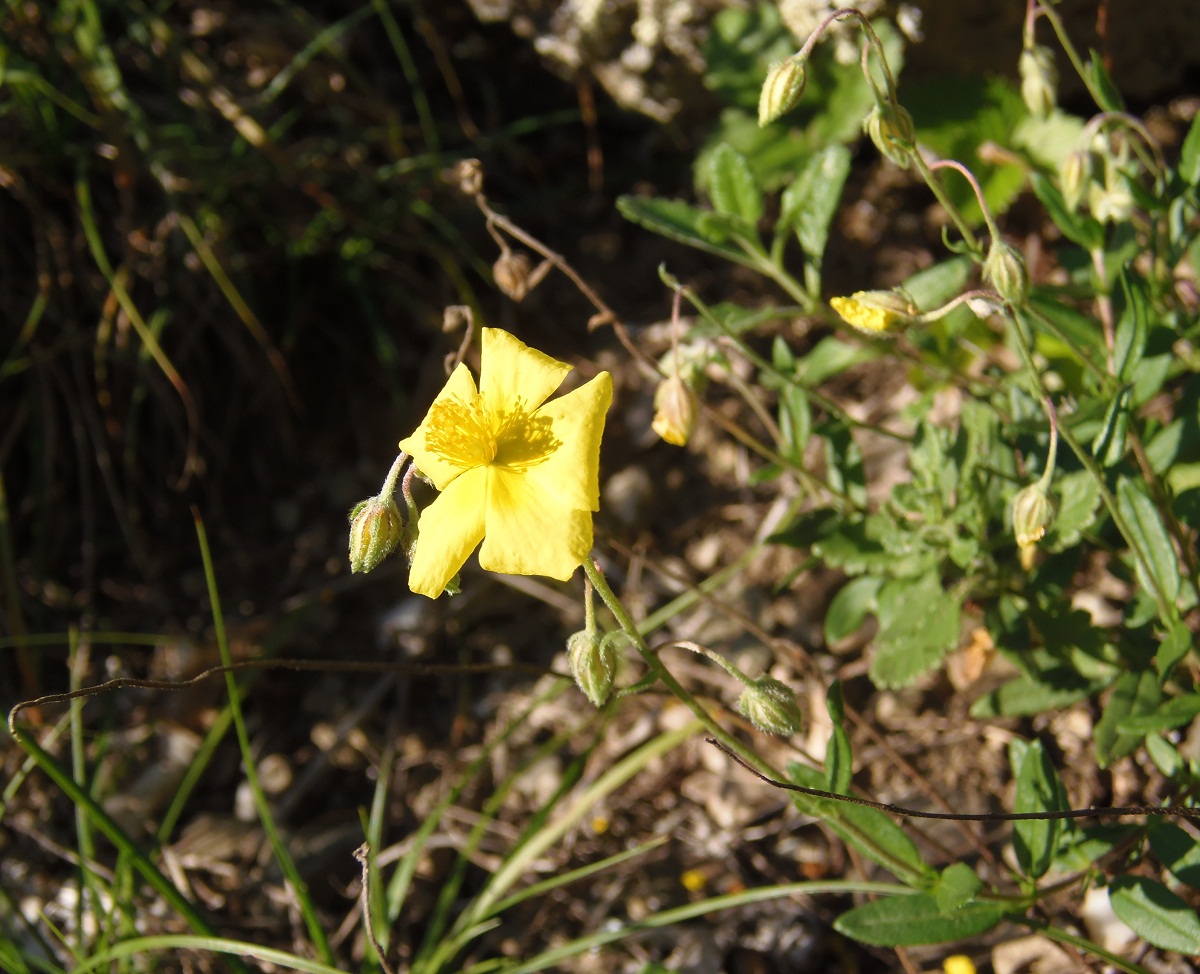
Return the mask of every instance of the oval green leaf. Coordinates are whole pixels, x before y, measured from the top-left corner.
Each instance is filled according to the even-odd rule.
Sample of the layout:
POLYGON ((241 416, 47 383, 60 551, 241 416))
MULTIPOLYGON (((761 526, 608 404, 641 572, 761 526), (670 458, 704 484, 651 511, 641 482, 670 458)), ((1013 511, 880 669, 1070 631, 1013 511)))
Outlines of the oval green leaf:
POLYGON ((838 932, 862 943, 884 947, 907 946, 942 943, 978 936, 990 930, 1004 918, 1006 912, 1003 907, 993 903, 974 901, 959 909, 944 913, 939 909, 936 898, 926 893, 877 900, 852 909, 838 918, 833 925, 838 932))
POLYGON ((1142 876, 1120 876, 1113 881, 1109 889, 1109 899, 1115 914, 1147 942, 1161 949, 1188 955, 1200 955, 1200 918, 1188 904, 1162 884, 1142 876))

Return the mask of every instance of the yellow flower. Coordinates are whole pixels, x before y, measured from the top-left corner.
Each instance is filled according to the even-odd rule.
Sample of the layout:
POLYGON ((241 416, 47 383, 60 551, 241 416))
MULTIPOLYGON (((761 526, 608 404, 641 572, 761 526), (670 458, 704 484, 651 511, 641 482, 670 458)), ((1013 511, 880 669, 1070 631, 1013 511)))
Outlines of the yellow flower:
POLYGON ((904 329, 916 319, 920 312, 905 293, 897 291, 859 291, 848 297, 835 297, 830 300, 831 307, 849 324, 862 331, 878 334, 893 333, 904 329))
POLYGON ((603 371, 585 385, 550 402, 545 402, 572 367, 530 348, 502 329, 483 329, 480 383, 478 389, 467 367, 460 364, 436 398, 420 427, 399 445, 442 493, 421 513, 409 584, 413 592, 436 598, 482 540, 479 563, 487 571, 568 579, 589 553, 592 545, 592 512, 598 509, 598 461, 605 416, 612 399, 612 377, 603 371))
POLYGON ((975 974, 976 970, 975 966, 969 957, 960 954, 947 957, 944 962, 944 974, 975 974))

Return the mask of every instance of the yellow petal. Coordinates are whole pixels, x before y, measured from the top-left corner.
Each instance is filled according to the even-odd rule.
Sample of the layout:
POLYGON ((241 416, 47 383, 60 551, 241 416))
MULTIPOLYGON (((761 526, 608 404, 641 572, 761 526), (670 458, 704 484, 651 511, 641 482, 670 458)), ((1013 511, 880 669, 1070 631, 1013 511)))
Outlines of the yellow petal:
POLYGON ((543 575, 566 581, 590 553, 593 537, 591 511, 572 508, 538 490, 524 473, 494 467, 488 469, 489 478, 487 496, 486 534, 480 552, 480 564, 485 570, 522 575, 543 575))
POLYGON ((599 506, 598 470, 600 446, 607 412, 612 400, 612 377, 606 372, 601 372, 586 384, 542 406, 535 414, 535 419, 549 418, 553 437, 561 445, 542 462, 527 468, 526 473, 531 489, 553 498, 559 506, 572 509, 597 510, 599 506))
POLYGON ((477 395, 476 386, 468 368, 461 363, 451 375, 443 388, 438 394, 418 429, 411 435, 399 443, 399 449, 413 457, 419 470, 430 479, 438 490, 444 490, 465 468, 448 461, 438 454, 428 449, 426 444, 428 428, 436 406, 444 400, 453 398, 463 402, 471 402, 477 395))
POLYGON ((559 386, 572 367, 539 351, 530 348, 505 330, 483 328, 480 379, 480 393, 489 409, 496 413, 512 413, 521 402, 525 409, 531 411, 544 402, 559 386))
POLYGON ((419 534, 410 571, 409 586, 412 591, 433 598, 438 597, 484 536, 485 495, 488 479, 488 468, 479 467, 459 475, 421 514, 418 525, 419 534))

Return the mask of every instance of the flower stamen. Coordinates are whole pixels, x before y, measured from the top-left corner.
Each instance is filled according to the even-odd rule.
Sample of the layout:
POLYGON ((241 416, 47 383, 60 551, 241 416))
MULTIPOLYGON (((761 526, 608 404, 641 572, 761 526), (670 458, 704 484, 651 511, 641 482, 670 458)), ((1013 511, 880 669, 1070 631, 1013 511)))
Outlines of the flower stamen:
POLYGON ((498 446, 495 421, 479 397, 475 397, 470 403, 465 403, 454 396, 435 403, 431 409, 425 435, 426 448, 446 461, 465 470, 491 463, 496 456, 498 446))

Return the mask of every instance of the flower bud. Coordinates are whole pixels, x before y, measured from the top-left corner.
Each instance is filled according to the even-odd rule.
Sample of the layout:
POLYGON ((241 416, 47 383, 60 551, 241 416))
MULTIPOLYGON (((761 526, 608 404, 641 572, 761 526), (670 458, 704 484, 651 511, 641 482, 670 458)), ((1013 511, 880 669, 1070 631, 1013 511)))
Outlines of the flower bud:
POLYGON ((496 285, 503 293, 515 302, 521 302, 531 288, 532 264, 527 254, 520 252, 504 251, 493 265, 493 277, 496 285))
POLYGON ((779 736, 788 736, 798 731, 802 725, 802 713, 793 693, 789 687, 780 681, 765 676, 747 684, 737 703, 738 712, 748 719, 760 731, 779 736))
POLYGON ((901 288, 891 291, 861 291, 853 293, 850 297, 835 297, 830 300, 831 307, 850 325, 862 331, 877 334, 887 334, 902 331, 915 321, 919 315, 919 311, 908 295, 901 288))
POLYGON ((1042 45, 1033 45, 1024 49, 1019 60, 1019 70, 1022 97, 1030 113, 1037 118, 1047 118, 1054 109, 1056 104, 1057 71, 1052 50, 1042 45))
POLYGON ((460 192, 468 196, 476 196, 482 194, 483 169, 479 159, 469 158, 459 161, 449 172, 449 176, 457 185, 460 192))
POLYGON ((596 707, 601 707, 608 699, 611 693, 615 676, 616 654, 610 642, 603 639, 598 631, 585 629, 572 634, 567 641, 568 665, 579 688, 596 707))
POLYGON ((676 446, 685 446, 689 440, 697 421, 698 407, 695 395, 679 375, 673 375, 660 382, 654 397, 655 414, 651 428, 666 442, 676 446))
POLYGON ((1020 553, 1022 565, 1027 569, 1032 565, 1033 550, 1038 541, 1044 536, 1047 529, 1053 522, 1054 516, 1053 505, 1040 481, 1025 487, 1014 496, 1011 503, 1011 510, 1014 533, 1020 553))
POLYGON ((1065 156, 1060 168, 1061 190, 1065 204, 1070 211, 1076 210, 1083 199, 1084 194, 1092 175, 1092 154, 1084 150, 1075 150, 1065 156))
POLYGON ((759 126, 762 127, 774 121, 795 107, 801 99, 806 83, 806 76, 803 63, 793 56, 772 65, 760 92, 758 115, 759 126))
POLYGON ((1021 305, 1027 300, 1029 289, 1029 280, 1024 260, 1015 248, 999 239, 993 241, 983 267, 983 277, 1007 303, 1014 305, 1021 305))
POLYGON ((863 122, 863 130, 882 154, 900 168, 907 168, 909 164, 909 156, 914 140, 914 127, 910 113, 900 105, 890 106, 877 104, 866 117, 863 122))
POLYGON ((349 557, 352 572, 370 572, 392 552, 400 541, 404 532, 404 521, 394 501, 376 496, 357 504, 350 513, 349 557))

